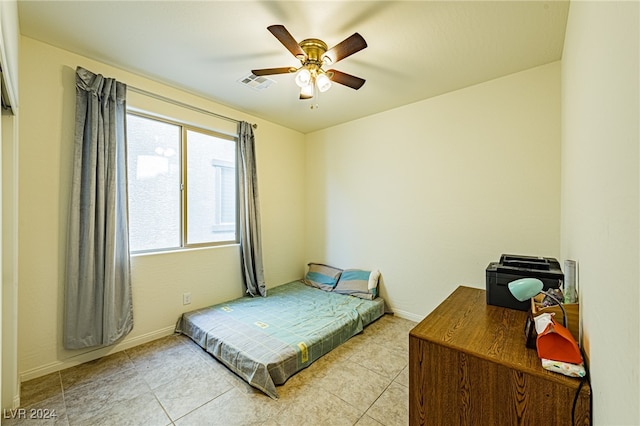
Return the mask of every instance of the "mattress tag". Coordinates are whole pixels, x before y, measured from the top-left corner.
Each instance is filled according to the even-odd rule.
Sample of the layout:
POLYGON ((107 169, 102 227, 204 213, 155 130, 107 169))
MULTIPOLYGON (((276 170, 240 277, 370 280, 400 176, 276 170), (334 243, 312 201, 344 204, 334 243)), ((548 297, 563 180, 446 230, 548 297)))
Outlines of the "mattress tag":
POLYGON ((301 362, 304 363, 308 362, 308 350, 306 344, 303 342, 298 343, 298 345, 301 351, 301 362))

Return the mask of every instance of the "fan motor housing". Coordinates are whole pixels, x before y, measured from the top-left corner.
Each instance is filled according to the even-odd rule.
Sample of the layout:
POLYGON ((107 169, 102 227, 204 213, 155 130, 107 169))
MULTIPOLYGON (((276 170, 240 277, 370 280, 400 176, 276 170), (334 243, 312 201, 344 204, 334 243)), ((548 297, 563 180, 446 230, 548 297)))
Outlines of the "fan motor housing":
POLYGON ((300 59, 306 63, 321 65, 322 63, 323 57, 326 52, 328 48, 326 44, 321 40, 313 38, 303 40, 298 44, 307 55, 306 62, 304 58, 300 59))

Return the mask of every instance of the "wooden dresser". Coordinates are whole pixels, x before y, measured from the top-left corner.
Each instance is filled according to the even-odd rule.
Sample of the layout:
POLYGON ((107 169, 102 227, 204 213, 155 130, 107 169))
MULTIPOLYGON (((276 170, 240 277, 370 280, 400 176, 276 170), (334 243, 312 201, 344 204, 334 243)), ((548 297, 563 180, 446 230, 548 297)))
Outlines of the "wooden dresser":
MULTIPOLYGON (((486 304, 485 290, 459 286, 449 297, 411 331, 409 337, 409 422, 410 426, 421 425, 570 425, 572 421, 572 406, 582 380, 543 370, 535 349, 526 349, 523 329, 527 313, 486 304)), ((585 382, 579 392, 575 412, 575 424, 590 424, 590 386, 585 382)))

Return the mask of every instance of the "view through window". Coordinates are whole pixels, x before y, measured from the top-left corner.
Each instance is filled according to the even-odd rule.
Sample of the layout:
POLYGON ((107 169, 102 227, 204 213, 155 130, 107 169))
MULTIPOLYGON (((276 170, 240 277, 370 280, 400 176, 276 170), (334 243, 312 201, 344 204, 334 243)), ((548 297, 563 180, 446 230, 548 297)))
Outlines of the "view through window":
POLYGON ((237 242, 237 217, 236 138, 225 135, 129 112, 127 120, 130 250, 134 252, 153 251, 237 242))

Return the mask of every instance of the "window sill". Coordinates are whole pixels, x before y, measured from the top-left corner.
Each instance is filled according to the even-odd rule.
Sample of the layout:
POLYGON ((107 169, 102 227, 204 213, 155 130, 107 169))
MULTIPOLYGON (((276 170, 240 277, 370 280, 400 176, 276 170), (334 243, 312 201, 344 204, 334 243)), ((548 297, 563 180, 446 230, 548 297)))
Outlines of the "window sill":
POLYGON ((213 246, 194 247, 180 248, 163 250, 149 251, 130 253, 130 258, 170 254, 176 254, 196 251, 211 250, 221 249, 233 247, 239 247, 240 243, 226 243, 228 244, 212 245, 213 246))

